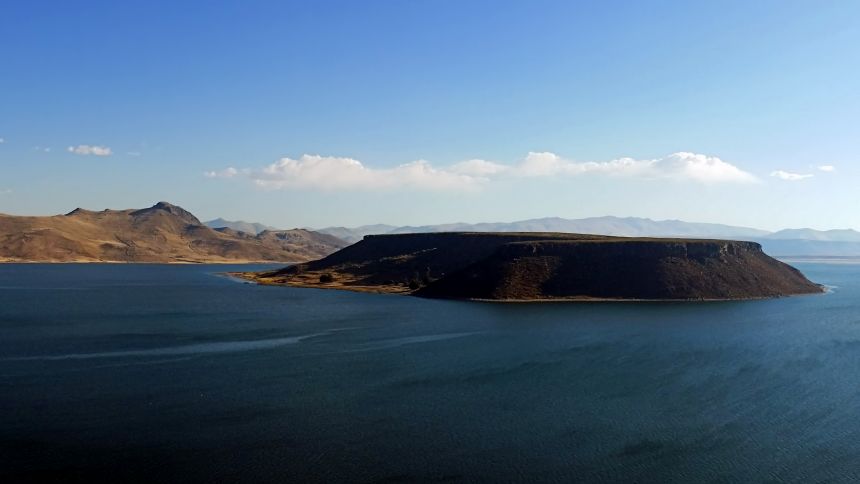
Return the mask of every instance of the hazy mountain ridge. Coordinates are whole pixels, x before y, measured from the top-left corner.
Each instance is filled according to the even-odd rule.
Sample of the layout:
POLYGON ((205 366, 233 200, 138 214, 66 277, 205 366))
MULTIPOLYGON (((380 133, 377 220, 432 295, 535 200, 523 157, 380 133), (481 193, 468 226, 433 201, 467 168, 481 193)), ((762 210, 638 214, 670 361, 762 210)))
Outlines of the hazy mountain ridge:
POLYGON ((330 233, 350 242, 358 242, 366 235, 449 232, 455 231, 478 232, 553 232, 635 237, 675 237, 747 240, 759 242, 768 254, 780 256, 807 255, 860 256, 860 233, 851 229, 826 230, 802 229, 786 229, 774 232, 754 228, 711 223, 699 223, 676 220, 654 220, 646 218, 605 216, 579 219, 568 219, 557 217, 549 217, 510 222, 488 223, 461 223, 415 226, 368 225, 354 228, 334 227, 319 229, 321 233, 330 233))
POLYGON ((284 231, 265 231, 255 235, 226 228, 215 230, 203 225, 194 215, 180 207, 164 202, 160 202, 151 207, 143 209, 92 211, 78 208, 64 215, 41 217, 12 216, 0 214, 0 261, 11 262, 299 262, 323 257, 348 244, 332 236, 299 229, 284 231))
MULTIPOLYGON (((648 218, 607 216, 578 219, 567 219, 559 217, 548 217, 509 222, 481 223, 456 223, 418 226, 397 226, 385 224, 372 224, 355 227, 328 227, 314 231, 310 229, 295 229, 291 231, 280 231, 263 223, 226 220, 222 218, 202 222, 188 211, 164 201, 152 207, 138 210, 106 210, 98 212, 78 208, 65 216, 89 217, 97 221, 111 215, 128 213, 140 222, 164 212, 170 214, 182 223, 195 226, 206 226, 226 236, 248 241, 254 239, 266 244, 286 244, 288 250, 296 254, 303 252, 303 247, 314 247, 307 256, 324 256, 347 243, 355 243, 370 235, 414 233, 463 232, 552 232, 634 237, 675 237, 747 240, 760 242, 766 253, 777 256, 827 256, 860 257, 860 232, 851 229, 819 230, 806 228, 788 229, 772 232, 753 228, 710 223, 698 223, 675 220, 653 220, 648 218), (332 238, 321 240, 291 237, 281 238, 264 233, 288 233, 297 234, 302 231, 332 238)), ((68 252, 75 252, 71 242, 57 238, 56 243, 68 252)), ((0 258, 13 259, 11 255, 0 250, 0 258)), ((4 244, 10 244, 9 237, 0 234, 4 244)), ((171 222, 172 231, 181 231, 180 227, 171 222)))
POLYGON ((365 235, 376 235, 388 233, 400 227, 384 224, 373 224, 371 225, 365 225, 352 228, 342 227, 328 227, 316 230, 317 232, 329 234, 351 243, 359 242, 365 235))
POLYGON ((203 224, 213 229, 226 228, 255 235, 265 231, 277 231, 277 228, 265 225, 261 223, 241 221, 229 221, 222 218, 218 218, 204 222, 203 224))
POLYGON ((462 231, 467 232, 545 232, 578 233, 633 237, 670 237, 721 238, 758 238, 770 235, 768 231, 751 228, 709 223, 694 223, 675 220, 657 221, 645 218, 604 216, 579 219, 568 219, 557 217, 530 219, 512 222, 480 223, 457 223, 419 226, 404 226, 396 227, 382 224, 358 227, 353 229, 342 227, 327 227, 317 231, 336 235, 345 240, 354 241, 360 240, 364 235, 375 235, 409 233, 425 233, 462 231))
POLYGON ((504 223, 453 224, 412 227, 400 227, 388 233, 417 233, 458 231, 481 232, 553 232, 591 234, 632 237, 680 237, 693 236, 699 238, 723 237, 728 238, 760 237, 766 235, 767 231, 744 227, 738 227, 718 224, 694 223, 672 220, 655 221, 647 218, 605 216, 580 219, 567 219, 555 217, 533 219, 504 223))
POLYGON ((824 230, 824 231, 806 228, 799 229, 784 229, 767 235, 766 239, 783 240, 804 240, 834 242, 860 242, 860 232, 850 229, 840 229, 824 230))

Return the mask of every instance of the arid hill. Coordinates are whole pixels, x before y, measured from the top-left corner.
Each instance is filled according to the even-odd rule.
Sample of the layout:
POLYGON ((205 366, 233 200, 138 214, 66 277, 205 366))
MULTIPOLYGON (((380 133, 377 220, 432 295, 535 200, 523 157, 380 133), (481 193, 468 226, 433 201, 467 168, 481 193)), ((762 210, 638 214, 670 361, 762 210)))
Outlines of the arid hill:
POLYGON ((193 214, 179 207, 163 201, 151 207, 138 210, 105 210, 97 212, 78 208, 65 215, 42 217, 31 217, 0 215, 0 261, 11 262, 299 262, 323 257, 345 246, 345 242, 332 236, 304 230, 265 231, 257 235, 225 229, 214 230, 204 226, 193 214))
POLYGON ((425 297, 464 299, 510 300, 610 299, 628 300, 708 300, 760 298, 822 292, 821 287, 811 282, 795 269, 764 254, 758 243, 717 240, 631 238, 551 233, 435 233, 370 236, 323 259, 289 267, 276 271, 244 275, 260 283, 412 294, 425 297))

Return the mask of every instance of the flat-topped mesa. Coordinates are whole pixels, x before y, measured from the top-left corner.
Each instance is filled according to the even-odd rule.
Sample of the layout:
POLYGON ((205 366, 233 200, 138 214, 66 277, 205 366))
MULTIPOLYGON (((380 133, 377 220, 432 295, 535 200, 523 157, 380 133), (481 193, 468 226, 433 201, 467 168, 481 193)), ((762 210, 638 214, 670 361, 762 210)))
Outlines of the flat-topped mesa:
POLYGON ((764 254, 758 243, 719 240, 630 238, 551 233, 435 233, 372 236, 320 260, 258 275, 255 279, 262 282, 380 292, 409 293, 425 297, 464 299, 510 300, 608 299, 630 300, 636 299, 707 300, 761 298, 822 292, 822 288, 806 279, 799 271, 764 254))
POLYGON ((532 300, 543 299, 641 299, 708 300, 761 298, 821 292, 821 288, 807 280, 799 271, 764 254, 758 243, 733 241, 636 239, 630 240, 515 243, 505 245, 490 256, 428 285, 417 292, 419 296, 464 299, 532 300))

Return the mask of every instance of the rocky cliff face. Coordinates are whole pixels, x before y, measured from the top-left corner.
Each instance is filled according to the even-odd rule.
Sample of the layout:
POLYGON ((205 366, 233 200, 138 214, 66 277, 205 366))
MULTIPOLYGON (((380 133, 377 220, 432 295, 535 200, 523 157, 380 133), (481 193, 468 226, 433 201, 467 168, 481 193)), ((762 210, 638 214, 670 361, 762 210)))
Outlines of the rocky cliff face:
POLYGON ((758 243, 717 240, 624 238, 571 234, 513 233, 436 233, 371 236, 324 259, 254 276, 262 282, 383 292, 411 293, 424 297, 505 300, 602 299, 743 299, 821 292, 821 288, 807 280, 799 271, 764 254, 758 243))
POLYGON ((724 241, 626 240, 515 243, 505 245, 488 257, 422 288, 417 294, 426 297, 521 300, 578 298, 617 299, 736 299, 774 297, 786 295, 821 292, 820 287, 810 282, 797 270, 764 254, 757 243, 724 241))

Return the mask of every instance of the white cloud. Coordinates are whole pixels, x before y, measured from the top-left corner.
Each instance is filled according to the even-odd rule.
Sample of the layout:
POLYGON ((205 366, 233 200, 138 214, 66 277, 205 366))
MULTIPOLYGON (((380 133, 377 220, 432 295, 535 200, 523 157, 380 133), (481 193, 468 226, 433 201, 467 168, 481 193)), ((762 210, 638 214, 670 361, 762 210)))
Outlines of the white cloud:
POLYGON ((716 157, 686 152, 679 152, 664 158, 652 161, 652 167, 663 176, 692 180, 704 183, 746 183, 758 181, 753 175, 739 168, 716 157))
POLYGON ((218 171, 208 171, 204 173, 204 176, 208 178, 231 178, 239 174, 238 170, 232 167, 225 168, 226 169, 218 171))
POLYGON ((0 138, 0 144, 4 144, 5 143, 5 139, 1 137, 0 138))
POLYGON ((248 175, 258 186, 269 188, 314 188, 328 190, 361 189, 369 190, 382 189, 422 189, 435 190, 466 189, 473 188, 479 181, 474 177, 434 168, 426 161, 420 160, 385 169, 375 169, 367 167, 358 160, 348 158, 313 155, 304 155, 298 159, 283 158, 261 170, 251 171, 248 175))
POLYGON ((685 180, 708 184, 715 183, 748 183, 757 181, 754 176, 716 157, 686 152, 678 152, 662 158, 641 160, 630 158, 623 158, 602 162, 581 162, 566 160, 553 153, 544 152, 540 153, 531 152, 516 169, 523 176, 581 175, 591 173, 624 176, 685 180))
POLYGON ((787 181, 798 181, 809 178, 815 176, 811 174, 802 174, 784 171, 785 170, 777 170, 770 173, 770 177, 775 177, 787 181))
POLYGON ((723 183, 750 183, 758 181, 753 175, 716 157, 684 152, 675 153, 662 158, 642 160, 623 158, 601 162, 581 162, 568 160, 549 152, 531 152, 518 163, 507 165, 480 159, 473 159, 438 168, 423 160, 414 161, 391 168, 372 168, 353 158, 305 155, 297 159, 283 158, 261 169, 237 169, 232 167, 222 170, 203 173, 207 178, 230 178, 241 176, 249 178, 259 186, 267 188, 306 188, 330 190, 416 189, 427 190, 468 190, 477 188, 496 179, 510 179, 535 177, 595 175, 635 177, 650 179, 665 179, 706 184, 723 183))
POLYGON ((831 165, 820 165, 816 168, 820 171, 825 172, 835 172, 836 170, 835 166, 831 165))
POLYGON ((51 148, 49 147, 44 147, 36 146, 33 149, 36 151, 46 152, 45 153, 51 152, 51 148))
POLYGON ((502 164, 480 159, 471 159, 454 164, 450 168, 451 172, 463 175, 480 177, 484 177, 498 175, 510 169, 510 167, 502 164))
POLYGON ((71 146, 68 147, 66 151, 79 155, 111 156, 112 152, 111 148, 103 146, 89 145, 78 145, 77 147, 71 146))
POLYGON ((128 156, 139 157, 142 155, 141 152, 137 151, 130 151, 126 153, 128 156))

